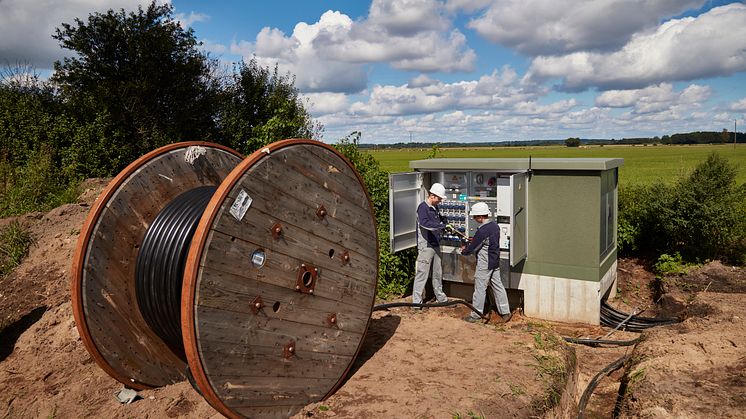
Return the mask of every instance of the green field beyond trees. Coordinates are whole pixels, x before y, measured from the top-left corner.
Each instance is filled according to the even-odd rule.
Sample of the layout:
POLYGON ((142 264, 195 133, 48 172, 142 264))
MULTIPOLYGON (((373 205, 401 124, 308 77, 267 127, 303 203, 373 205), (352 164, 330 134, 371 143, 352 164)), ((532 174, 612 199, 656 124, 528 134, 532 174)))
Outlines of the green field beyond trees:
MULTIPOLYGON (((535 158, 555 157, 560 158, 588 157, 593 158, 623 158, 624 162, 619 175, 621 184, 649 184, 659 180, 666 182, 672 182, 682 176, 690 173, 698 163, 704 161, 711 152, 715 151, 738 167, 737 184, 746 183, 746 145, 739 144, 735 147, 730 145, 679 145, 593 146, 574 148, 559 146, 464 148, 442 148, 437 150, 436 158, 527 158, 531 156, 535 158)), ((413 160, 424 159, 433 154, 433 149, 392 149, 388 150, 371 150, 367 151, 381 164, 382 169, 392 172, 409 171, 409 161, 413 160)))

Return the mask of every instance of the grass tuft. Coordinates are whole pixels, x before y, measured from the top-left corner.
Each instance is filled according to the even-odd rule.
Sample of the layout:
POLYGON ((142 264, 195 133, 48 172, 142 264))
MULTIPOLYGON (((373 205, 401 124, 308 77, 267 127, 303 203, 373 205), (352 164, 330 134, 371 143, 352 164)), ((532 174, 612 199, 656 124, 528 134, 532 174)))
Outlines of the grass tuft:
POLYGON ((20 264, 23 259, 28 253, 32 240, 27 229, 22 226, 18 221, 14 221, 0 231, 0 277, 4 277, 9 274, 12 270, 20 264))

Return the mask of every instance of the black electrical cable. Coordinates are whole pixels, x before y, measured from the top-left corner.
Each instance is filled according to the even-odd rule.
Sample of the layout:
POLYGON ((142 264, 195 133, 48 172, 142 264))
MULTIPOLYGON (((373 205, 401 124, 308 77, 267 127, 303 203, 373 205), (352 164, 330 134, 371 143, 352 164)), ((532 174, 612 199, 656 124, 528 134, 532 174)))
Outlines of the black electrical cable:
POLYGON ((634 339, 625 341, 615 340, 593 339, 586 338, 582 338, 562 337, 566 342, 596 347, 603 345, 612 346, 629 346, 637 344, 641 341, 641 336, 634 339))
POLYGON ((190 244, 199 221, 216 188, 215 186, 203 186, 185 192, 175 198, 161 210, 147 230, 137 257, 135 274, 136 278, 135 283, 137 302, 143 318, 155 333, 178 355, 185 357, 181 329, 181 292, 184 269, 190 244))
POLYGON ((578 419, 584 419, 584 411, 591 396, 592 396, 593 392, 598 385, 601 379, 622 367, 626 361, 630 358, 630 355, 625 355, 607 366, 598 373, 589 383, 582 395, 578 405, 578 419))
POLYGON ((651 324, 645 323, 642 324, 628 321, 621 324, 623 322, 621 320, 611 319, 607 317, 602 314, 600 318, 601 324, 605 326, 624 331, 641 332, 646 329, 654 327, 662 326, 677 323, 677 321, 673 321, 662 323, 655 323, 651 324))
POLYGON ((619 328, 625 330, 642 330, 654 327, 663 326, 676 323, 674 322, 661 323, 649 324, 642 324, 631 322, 623 322, 616 320, 603 317, 601 319, 604 326, 619 328))
POLYGON ((631 315, 620 311, 612 307, 604 300, 601 305, 600 320, 602 325, 619 329, 634 332, 640 332, 648 328, 678 323, 679 319, 654 318, 631 315))
POLYGON ((382 304, 374 306, 372 311, 376 311, 387 310, 391 308, 402 307, 415 307, 419 308, 440 307, 445 307, 460 304, 464 305, 471 309, 475 313, 479 315, 483 319, 487 320, 490 318, 484 315, 471 304, 465 301, 461 300, 450 300, 450 301, 439 303, 408 303, 404 302, 390 303, 382 304))
MULTIPOLYGON (((675 319, 661 318, 641 317, 643 316, 634 315, 633 317, 636 321, 644 323, 661 323, 673 321, 678 321, 675 319)), ((614 308, 605 301, 602 304, 602 308, 608 312, 616 317, 621 318, 622 320, 627 318, 630 315, 614 308)))

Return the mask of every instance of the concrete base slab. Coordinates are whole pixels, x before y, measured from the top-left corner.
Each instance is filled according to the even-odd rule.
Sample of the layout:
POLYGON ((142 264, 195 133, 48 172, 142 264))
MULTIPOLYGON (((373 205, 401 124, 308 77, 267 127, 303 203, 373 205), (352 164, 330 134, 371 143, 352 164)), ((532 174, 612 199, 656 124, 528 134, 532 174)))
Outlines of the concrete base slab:
POLYGON ((617 262, 615 261, 599 282, 530 274, 512 273, 511 278, 511 283, 517 283, 517 288, 524 291, 524 314, 529 317, 533 317, 541 319, 568 322, 581 322, 596 325, 600 324, 600 303, 603 296, 609 291, 610 296, 616 293, 617 271, 617 262))

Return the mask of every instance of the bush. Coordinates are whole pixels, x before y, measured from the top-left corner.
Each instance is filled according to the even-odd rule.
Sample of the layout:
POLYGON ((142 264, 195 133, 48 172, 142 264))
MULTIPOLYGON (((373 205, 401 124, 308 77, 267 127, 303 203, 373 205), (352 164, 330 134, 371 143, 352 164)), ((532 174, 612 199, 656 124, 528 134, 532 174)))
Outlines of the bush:
POLYGON ((414 263, 416 259, 416 251, 412 249, 395 254, 391 253, 389 241, 389 214, 388 173, 381 168, 379 164, 372 155, 360 151, 358 146, 361 133, 354 132, 336 143, 334 147, 353 164, 362 178, 371 199, 377 226, 379 254, 379 265, 377 294, 379 298, 387 299, 396 296, 402 296, 411 284, 414 273, 414 263))
POLYGON ((32 241, 28 232, 19 222, 15 221, 0 231, 0 278, 4 277, 9 273, 17 266, 27 254, 32 241))
POLYGON ((54 153, 49 148, 44 148, 30 157, 22 166, 13 167, 6 161, 0 162, 0 217, 23 214, 34 211, 46 211, 65 203, 73 202, 77 196, 77 182, 66 182, 64 178, 54 164, 54 153))
POLYGON ((651 185, 620 188, 619 197, 619 239, 620 253, 627 254, 638 252, 643 256, 657 259, 658 255, 679 253, 684 261, 693 262, 720 259, 737 264, 746 263, 746 184, 736 185, 737 168, 717 153, 712 153, 706 160, 699 164, 689 176, 681 178, 672 185, 658 183, 651 185))
POLYGON ((683 260, 680 254, 678 252, 673 255, 670 255, 665 253, 660 256, 654 265, 654 272, 660 275, 675 274, 685 274, 688 270, 688 266, 683 260))

